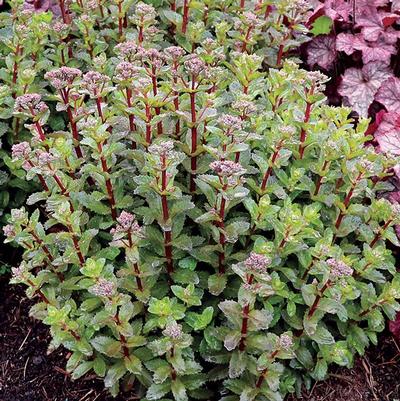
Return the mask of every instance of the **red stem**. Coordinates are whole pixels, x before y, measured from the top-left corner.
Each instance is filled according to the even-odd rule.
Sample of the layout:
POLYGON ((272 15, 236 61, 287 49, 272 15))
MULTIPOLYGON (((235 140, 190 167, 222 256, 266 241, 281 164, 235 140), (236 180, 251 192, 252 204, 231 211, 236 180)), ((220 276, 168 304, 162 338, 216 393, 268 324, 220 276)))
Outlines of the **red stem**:
POLYGON ((184 0, 183 9, 183 16, 181 32, 184 34, 186 33, 188 23, 189 11, 189 0, 184 0))
MULTIPOLYGON (((302 159, 304 154, 305 146, 304 148, 304 143, 306 139, 307 133, 304 127, 301 130, 300 137, 299 154, 299 158, 302 159)), ((312 105, 310 102, 306 102, 306 107, 304 119, 304 124, 308 123, 310 119, 311 109, 312 105)), ((311 87, 310 94, 312 94, 313 90, 311 87)))
MULTIPOLYGON (((192 127, 191 128, 191 151, 192 155, 191 160, 191 165, 190 186, 190 192, 195 192, 196 188, 195 179, 197 167, 197 156, 192 154, 195 154, 197 150, 197 139, 198 141, 197 135, 196 116, 195 92, 190 92, 191 116, 192 127)), ((193 76, 192 83, 192 89, 194 89, 195 84, 195 80, 193 76)))
POLYGON ((375 236, 373 240, 371 241, 370 246, 371 248, 374 247, 374 246, 381 237, 382 235, 390 225, 393 221, 392 219, 389 219, 385 224, 379 231, 375 236))
POLYGON ((107 195, 108 193, 109 202, 111 213, 113 220, 116 220, 117 218, 116 204, 115 199, 113 187, 112 183, 109 177, 109 171, 106 160, 102 154, 103 148, 101 142, 96 145, 98 146, 98 150, 100 154, 100 158, 103 172, 105 173, 106 177, 105 181, 106 185, 107 195))
MULTIPOLYGON (((345 199, 344 202, 345 209, 347 209, 352 197, 356 186, 359 181, 362 177, 362 173, 360 172, 348 193, 347 194, 345 199)), ((344 214, 341 210, 336 221, 335 226, 336 229, 339 229, 341 224, 344 217, 344 214)))
MULTIPOLYGON (((245 350, 246 346, 246 339, 248 327, 248 320, 249 318, 250 304, 248 303, 243 307, 242 312, 242 319, 241 334, 241 338, 239 344, 239 351, 243 352, 245 350)), ((254 276, 252 274, 247 277, 247 284, 252 284, 254 276)))
MULTIPOLYGON (((314 192, 314 196, 317 196, 319 192, 320 188, 322 184, 322 182, 323 176, 320 175, 317 180, 316 187, 314 192)), ((330 161, 325 160, 322 169, 322 173, 324 173, 327 166, 328 166, 329 162, 330 161)))
POLYGON ((74 141, 76 144, 74 145, 76 154, 78 158, 82 158, 83 154, 79 144, 79 136, 76 124, 73 117, 71 108, 68 104, 67 107, 67 112, 70 124, 74 141))
POLYGON ((326 290, 330 285, 330 280, 328 280, 322 288, 320 292, 316 297, 308 313, 308 318, 311 318, 314 314, 324 293, 326 290))

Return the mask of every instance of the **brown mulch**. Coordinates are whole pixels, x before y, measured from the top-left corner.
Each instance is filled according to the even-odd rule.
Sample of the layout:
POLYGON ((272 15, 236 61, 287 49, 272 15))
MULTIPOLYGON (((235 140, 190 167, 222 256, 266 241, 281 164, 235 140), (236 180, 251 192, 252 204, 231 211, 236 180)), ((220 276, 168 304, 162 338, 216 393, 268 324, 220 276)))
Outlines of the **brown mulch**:
MULTIPOLYGON (((104 391, 102 380, 91 376, 73 382, 64 368, 68 351, 61 349, 47 355, 49 340, 48 327, 28 316, 28 311, 33 302, 27 300, 21 287, 7 285, 7 281, 4 277, 0 279, 0 401, 132 401, 138 399, 132 391, 114 399, 104 391)), ((309 392, 305 391, 302 398, 288 397, 287 401, 400 401, 400 346, 390 334, 386 333, 381 336, 379 347, 371 348, 363 358, 358 358, 353 369, 334 368, 329 379, 315 384, 309 392)))

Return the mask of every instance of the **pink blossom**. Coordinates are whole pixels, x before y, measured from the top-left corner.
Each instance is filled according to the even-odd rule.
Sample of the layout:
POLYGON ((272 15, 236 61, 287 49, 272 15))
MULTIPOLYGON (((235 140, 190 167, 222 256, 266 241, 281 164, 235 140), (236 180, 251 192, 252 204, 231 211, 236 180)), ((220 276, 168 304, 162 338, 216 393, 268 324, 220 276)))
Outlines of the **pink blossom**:
POLYGON ((47 72, 44 77, 57 89, 62 89, 72 85, 74 80, 82 75, 82 73, 78 68, 67 67, 63 66, 63 67, 47 72))
POLYGON ((129 62, 123 61, 116 66, 115 73, 115 77, 116 81, 128 81, 134 79, 136 74, 139 72, 139 68, 135 65, 129 62))
POLYGON ((15 230, 13 225, 9 224, 7 226, 6 224, 3 228, 4 235, 7 237, 11 237, 15 236, 15 230))
POLYGON ((176 340, 181 338, 183 333, 182 328, 182 326, 180 325, 175 321, 168 323, 162 333, 166 336, 171 338, 172 339, 176 340))
POLYGON ((237 131, 242 129, 242 125, 243 123, 240 117, 228 114, 222 114, 218 119, 218 124, 222 126, 224 128, 229 130, 230 131, 237 131))
POLYGON ((244 261, 245 267, 250 270, 261 273, 266 271, 267 267, 271 264, 271 259, 268 257, 264 255, 253 252, 252 252, 248 258, 244 261))
POLYGON ((210 168, 214 170, 218 175, 223 176, 227 176, 227 177, 235 175, 241 175, 245 174, 246 170, 242 167, 240 163, 236 163, 232 161, 228 160, 223 160, 219 161, 215 161, 210 164, 210 168))
POLYGON ((96 71, 88 71, 88 72, 84 74, 82 81, 82 87, 85 89, 91 94, 95 96, 99 96, 104 87, 109 81, 109 77, 96 71))
POLYGON ((197 76, 206 69, 206 65, 203 60, 202 60, 196 55, 191 55, 184 63, 185 70, 190 74, 197 76))
POLYGON ((293 346, 293 342, 292 338, 288 335, 286 334, 282 334, 279 338, 279 346, 281 349, 288 350, 293 346))
POLYGON ((165 56, 169 59, 175 59, 175 60, 179 59, 185 54, 185 50, 182 48, 178 46, 172 46, 165 48, 164 51, 165 56))
POLYGON ((25 141, 20 143, 12 145, 12 158, 14 159, 18 159, 22 158, 24 159, 30 155, 31 149, 30 144, 27 142, 25 141))
POLYGON ((333 258, 329 258, 326 262, 330 270, 332 277, 338 277, 351 276, 353 273, 353 269, 345 263, 342 261, 333 258))
POLYGON ((115 47, 115 52, 122 58, 127 61, 132 62, 136 54, 138 49, 136 43, 133 41, 127 41, 121 43, 116 46, 115 47))
POLYGON ((41 101, 41 95, 34 93, 32 94, 27 94, 20 96, 16 98, 14 107, 15 111, 26 111, 35 115, 43 112, 47 110, 47 107, 45 103, 41 101))
POLYGON ((128 230, 131 226, 135 219, 135 216, 128 212, 124 211, 123 210, 117 219, 117 221, 124 229, 128 230))
POLYGON ((111 281, 107 280, 103 278, 99 278, 98 282, 93 286, 89 290, 95 295, 99 297, 104 297, 108 298, 113 296, 115 292, 116 287, 115 284, 111 281))

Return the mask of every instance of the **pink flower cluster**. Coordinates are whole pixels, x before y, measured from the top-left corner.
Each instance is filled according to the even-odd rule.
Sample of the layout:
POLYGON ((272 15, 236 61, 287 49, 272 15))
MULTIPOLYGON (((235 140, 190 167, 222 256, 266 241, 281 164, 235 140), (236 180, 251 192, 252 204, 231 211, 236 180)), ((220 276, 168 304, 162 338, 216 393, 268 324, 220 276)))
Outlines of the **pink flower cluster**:
POLYGON ((219 125, 228 130, 229 132, 241 130, 243 122, 242 122, 241 118, 233 115, 228 114, 224 114, 219 117, 217 121, 219 125))
POLYGON ((330 269, 331 275, 334 277, 340 277, 351 276, 353 273, 353 269, 345 263, 339 260, 333 258, 329 258, 326 262, 330 269))
POLYGON ((31 148, 29 143, 25 141, 20 143, 12 145, 12 158, 15 159, 24 159, 28 157, 31 151, 31 148))
POLYGON ((82 81, 82 87, 85 89, 91 94, 95 96, 99 96, 104 87, 109 81, 109 77, 96 71, 88 71, 88 72, 84 74, 82 81))
POLYGON ((117 224, 116 228, 111 229, 110 233, 113 235, 118 233, 129 232, 136 236, 141 237, 143 237, 143 229, 136 220, 134 215, 128 212, 124 211, 123 210, 117 219, 118 224, 117 224))
POLYGON ((190 74, 197 76, 206 69, 206 65, 203 60, 202 60, 196 55, 191 55, 184 63, 185 70, 190 74))
POLYGON ((103 278, 99 278, 98 282, 93 286, 89 290, 95 295, 100 297, 104 297, 108 298, 113 296, 114 295, 116 286, 115 285, 112 281, 107 280, 103 278))
POLYGON ((288 335, 286 334, 282 334, 279 338, 279 347, 284 350, 288 350, 293 346, 293 342, 292 338, 288 335))
POLYGON ((116 66, 115 73, 115 79, 117 82, 133 80, 139 71, 139 69, 137 66, 130 62, 123 61, 116 66))
POLYGON ((48 108, 46 104, 41 101, 41 94, 31 93, 33 94, 27 94, 20 96, 16 98, 14 107, 15 111, 25 111, 30 113, 34 116, 41 113, 45 112, 48 108))
POLYGON ((177 339, 181 338, 182 334, 183 334, 182 330, 182 326, 180 325, 175 321, 168 323, 166 327, 163 331, 163 334, 166 336, 176 340, 177 339))
POLYGON ((271 263, 271 259, 265 255, 259 254, 255 252, 251 252, 249 256, 244 262, 245 267, 249 270, 256 272, 261 273, 265 272, 268 267, 271 263))
POLYGON ((6 224, 3 228, 4 235, 7 237, 11 237, 15 236, 15 230, 13 225, 9 224, 7 226, 6 224))
POLYGON ((232 161, 228 160, 218 160, 220 161, 215 161, 210 164, 210 168, 214 170, 219 176, 224 176, 228 177, 233 176, 239 176, 245 174, 246 170, 242 167, 240 163, 236 163, 232 161))
POLYGON ((76 79, 82 75, 82 73, 79 69, 71 67, 66 67, 64 66, 57 69, 47 72, 44 77, 57 89, 62 89, 67 87, 71 85, 74 81, 76 79))
POLYGON ((133 41, 127 41, 119 44, 115 47, 115 51, 118 56, 126 61, 132 62, 134 58, 136 55, 138 49, 136 43, 133 41))

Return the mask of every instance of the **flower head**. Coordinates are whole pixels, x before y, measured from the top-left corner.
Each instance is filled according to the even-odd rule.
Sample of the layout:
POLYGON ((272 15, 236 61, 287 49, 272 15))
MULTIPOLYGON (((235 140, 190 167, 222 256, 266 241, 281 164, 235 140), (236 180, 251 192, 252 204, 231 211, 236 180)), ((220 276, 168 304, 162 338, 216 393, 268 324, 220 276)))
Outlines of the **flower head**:
POLYGON ((180 325, 175 321, 168 323, 162 333, 166 336, 176 340, 176 339, 180 339, 183 333, 182 330, 182 326, 180 325))
POLYGON ((88 71, 88 72, 84 74, 82 81, 82 87, 85 89, 91 94, 95 96, 99 96, 104 87, 109 81, 109 77, 96 71, 88 71))
POLYGON ((20 143, 12 145, 12 158, 15 159, 24 159, 28 157, 31 151, 31 148, 29 143, 25 141, 20 143))
POLYGON ((136 5, 135 14, 139 19, 142 22, 149 22, 155 19, 156 15, 156 12, 154 7, 150 5, 146 4, 142 2, 140 2, 136 5))
POLYGON ((153 144, 148 148, 148 152, 151 154, 167 158, 171 156, 174 148, 174 143, 171 141, 167 140, 158 144, 153 144))
POLYGON ((236 163, 232 161, 228 160, 221 160, 219 161, 215 161, 210 164, 210 168, 214 170, 219 176, 227 176, 225 177, 234 176, 238 176, 243 175, 246 171, 241 165, 240 163, 236 163))
POLYGON ((119 44, 115 47, 115 51, 118 56, 123 59, 130 62, 132 61, 136 54, 138 49, 136 43, 133 41, 127 41, 119 44))
POLYGON ((47 72, 44 77, 57 89, 62 89, 72 85, 72 84, 76 78, 81 77, 82 73, 79 69, 71 67, 66 67, 64 66, 57 69, 47 72))
POLYGON ((15 236, 15 229, 13 225, 11 224, 7 224, 9 225, 5 225, 3 228, 4 235, 7 237, 11 237, 15 236))
POLYGON ((330 269, 332 277, 338 277, 351 276, 353 273, 353 269, 345 263, 339 260, 333 258, 329 258, 326 262, 330 269))
POLYGON ((116 66, 115 73, 115 77, 116 81, 128 81, 133 79, 139 71, 139 68, 135 65, 129 62, 123 61, 116 66))
POLYGON ((279 338, 279 347, 284 350, 288 350, 293 346, 293 342, 292 338, 288 335, 286 334, 282 334, 279 338))
POLYGON ((34 93, 32 94, 27 94, 20 96, 16 98, 14 107, 15 111, 23 111, 28 112, 33 115, 44 112, 48 109, 45 103, 41 101, 41 95, 34 93))
POLYGON ((244 264, 246 268, 252 271, 261 273, 266 271, 266 270, 271 263, 271 259, 268 257, 264 255, 253 252, 252 251, 248 258, 244 261, 244 264))
POLYGON ((95 285, 90 288, 91 293, 92 293, 97 296, 102 297, 106 297, 108 298, 113 296, 115 292, 116 287, 114 283, 111 281, 107 280, 103 278, 99 278, 99 279, 95 285))
POLYGON ((14 279, 19 280, 23 280, 24 274, 26 271, 26 267, 25 263, 21 263, 20 266, 16 267, 12 267, 12 275, 14 279))
POLYGON ((175 60, 179 59, 185 54, 185 50, 182 48, 178 46, 171 46, 164 49, 165 58, 175 60))
POLYGON ((219 117, 217 121, 219 125, 228 130, 229 132, 241 130, 242 128, 242 121, 239 117, 232 115, 228 114, 224 114, 219 117))
POLYGON ((200 59, 197 55, 191 55, 184 63, 185 70, 190 74, 197 76, 206 69, 206 65, 204 61, 200 59))

